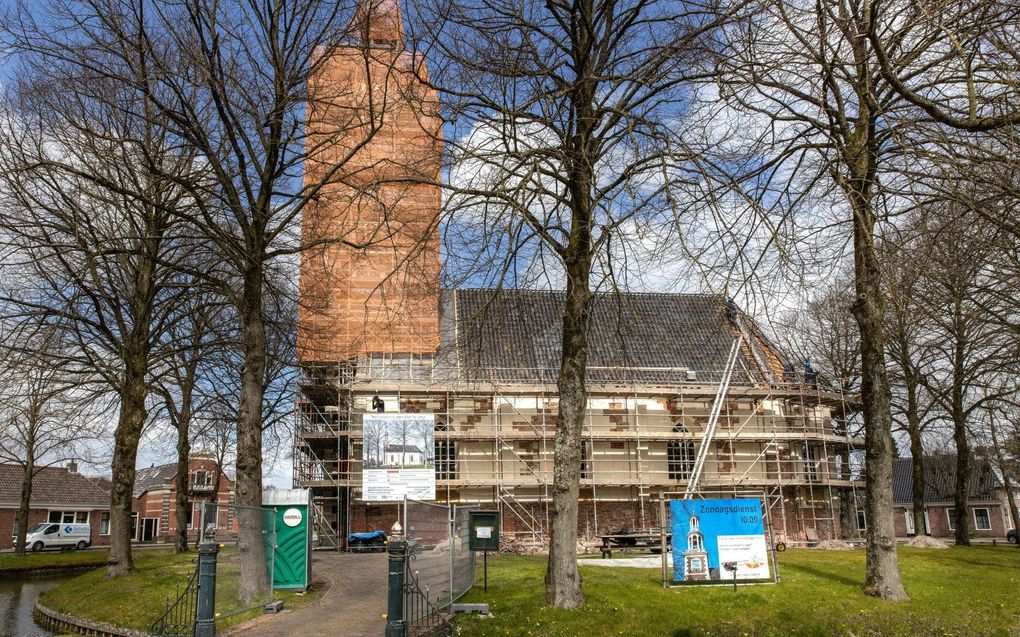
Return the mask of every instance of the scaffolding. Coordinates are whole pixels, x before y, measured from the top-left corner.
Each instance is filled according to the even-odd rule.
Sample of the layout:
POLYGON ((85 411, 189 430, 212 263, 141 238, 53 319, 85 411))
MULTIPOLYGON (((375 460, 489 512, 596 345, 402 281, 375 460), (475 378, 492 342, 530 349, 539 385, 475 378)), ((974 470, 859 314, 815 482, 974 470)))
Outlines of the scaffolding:
MULTIPOLYGON (((655 502, 661 494, 687 490, 689 485, 713 491, 763 489, 778 539, 790 544, 839 537, 839 498, 849 498, 854 505, 861 477, 853 461, 864 444, 843 423, 853 406, 839 388, 792 378, 779 379, 729 363, 724 370, 693 370, 685 368, 589 368, 589 398, 582 446, 580 532, 590 536, 623 528, 644 530, 655 517, 655 502)), ((544 542, 549 528, 553 454, 558 402, 556 387, 557 369, 472 369, 469 375, 427 357, 371 355, 341 364, 303 367, 301 371, 294 455, 294 486, 313 489, 320 546, 340 549, 348 532, 370 530, 376 506, 361 501, 361 415, 372 410, 373 397, 401 411, 435 413, 435 443, 444 461, 437 471, 437 501, 448 504, 471 504, 500 510, 504 531, 523 541, 544 542)))

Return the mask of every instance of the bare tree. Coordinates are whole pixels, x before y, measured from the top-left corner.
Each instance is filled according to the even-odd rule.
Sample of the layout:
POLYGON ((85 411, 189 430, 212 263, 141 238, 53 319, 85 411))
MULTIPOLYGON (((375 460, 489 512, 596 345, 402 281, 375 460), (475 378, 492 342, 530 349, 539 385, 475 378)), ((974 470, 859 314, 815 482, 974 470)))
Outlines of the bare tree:
MULTIPOLYGON (((318 99, 328 103, 342 95, 352 96, 349 103, 368 100, 363 110, 352 108, 334 122, 329 133, 311 136, 305 128, 310 78, 317 76, 333 49, 357 36, 356 25, 348 28, 354 6, 323 0, 300 0, 260 4, 233 0, 220 3, 118 0, 50 0, 45 25, 35 20, 30 9, 21 10, 7 30, 13 45, 49 61, 59 61, 95 75, 98 80, 144 96, 144 107, 129 112, 202 158, 203 175, 185 177, 168 170, 164 174, 189 193, 194 211, 175 210, 211 247, 222 265, 206 275, 236 310, 237 332, 242 348, 237 406, 237 501, 240 505, 241 600, 251 600, 268 587, 261 548, 261 523, 257 511, 261 503, 263 460, 263 411, 267 371, 267 273, 275 259, 305 248, 296 237, 295 222, 307 204, 320 196, 325 185, 343 178, 346 161, 377 132, 385 105, 372 102, 350 78, 336 78, 334 85, 323 87, 318 99), (319 157, 319 169, 302 172, 307 157, 319 157)), ((372 233, 360 227, 356 248, 370 242, 372 233)), ((318 243, 347 241, 339 230, 318 243)))
POLYGON ((414 24, 424 27, 424 32, 408 31, 425 55, 454 134, 444 130, 444 142, 454 164, 449 182, 448 213, 460 227, 475 227, 485 239, 466 251, 468 261, 495 264, 500 284, 526 259, 541 267, 544 261, 564 286, 552 494, 551 537, 546 578, 546 602, 564 609, 584 604, 576 558, 581 429, 587 404, 586 376, 589 320, 596 287, 611 276, 612 241, 623 236, 621 228, 640 216, 670 215, 691 201, 680 194, 700 156, 683 137, 684 97, 691 82, 708 76, 706 61, 715 53, 714 34, 731 18, 727 3, 602 0, 516 4, 495 0, 417 2, 414 24))
POLYGON ((870 29, 868 35, 885 82, 906 100, 939 124, 966 131, 979 132, 1011 127, 1020 124, 1020 77, 1017 73, 1020 57, 1015 42, 1016 29, 1020 26, 1020 9, 1011 1, 991 0, 976 3, 959 0, 932 3, 920 1, 866 0, 862 9, 872 16, 890 16, 900 25, 896 38, 884 38, 878 29, 870 29))
MULTIPOLYGON (((868 33, 885 42, 903 37, 891 20, 880 20, 864 5, 828 0, 813 3, 764 0, 753 4, 752 18, 728 32, 729 55, 720 66, 718 80, 724 103, 758 126, 746 134, 750 155, 762 154, 754 175, 761 178, 760 200, 769 207, 787 207, 820 202, 841 212, 844 224, 834 223, 852 243, 854 267, 854 315, 860 333, 861 393, 865 431, 867 540, 864 592, 889 600, 907 599, 899 573, 894 530, 891 473, 895 448, 892 436, 891 397, 885 359, 885 316, 880 257, 876 250, 876 225, 883 210, 883 173, 888 172, 895 153, 892 122, 897 121, 898 96, 884 80, 868 33)), ((820 226, 830 220, 816 205, 812 208, 820 226)))
POLYGON ((186 551, 189 519, 189 464, 194 434, 192 424, 198 414, 203 413, 210 402, 207 389, 215 384, 209 378, 216 372, 214 360, 227 345, 222 338, 222 331, 218 328, 227 314, 220 299, 200 281, 193 281, 188 292, 178 295, 176 311, 179 315, 164 333, 161 349, 164 353, 154 370, 154 390, 161 398, 166 416, 176 435, 177 468, 174 480, 176 492, 176 532, 174 538, 174 552, 186 551))
POLYGON ((924 319, 919 277, 924 266, 917 255, 923 254, 922 241, 912 236, 912 231, 908 223, 905 231, 891 230, 890 235, 903 238, 898 242, 890 236, 882 246, 884 269, 884 288, 887 300, 886 309, 887 347, 892 388, 893 420, 907 435, 911 457, 912 483, 912 511, 915 533, 922 534, 925 528, 925 514, 924 433, 935 417, 935 403, 927 392, 923 382, 923 370, 930 357, 927 349, 928 335, 926 331, 930 326, 924 319))
POLYGON ((86 370, 117 396, 118 418, 112 459, 110 576, 122 575, 133 568, 130 543, 131 509, 137 447, 150 404, 150 369, 161 333, 171 321, 176 272, 171 265, 189 251, 189 243, 176 234, 175 215, 187 195, 174 181, 192 170, 192 155, 182 151, 150 122, 134 116, 136 109, 145 109, 145 96, 67 58, 68 48, 54 52, 36 50, 30 35, 11 36, 23 23, 9 22, 3 26, 17 53, 18 81, 10 85, 0 165, 9 212, 1 221, 7 249, 3 265, 7 274, 3 302, 22 317, 56 324, 67 337, 62 343, 65 360, 76 370, 86 370))
POLYGON ((931 356, 921 362, 920 381, 951 422, 957 462, 954 495, 956 515, 955 534, 957 545, 970 545, 970 528, 967 503, 970 497, 970 483, 972 470, 971 421, 982 414, 987 403, 1007 399, 1011 394, 1009 386, 999 387, 992 381, 1000 375, 1010 361, 1007 335, 988 310, 997 295, 991 290, 995 280, 987 275, 996 269, 997 254, 986 246, 999 244, 1000 229, 983 221, 980 216, 952 204, 927 215, 909 228, 918 239, 915 252, 926 255, 917 270, 918 306, 930 328, 926 336, 931 356))
MULTIPOLYGON (((844 272, 832 280, 826 280, 825 287, 820 293, 806 301, 803 306, 791 311, 776 326, 783 349, 797 359, 815 361, 823 380, 851 397, 860 390, 860 336, 852 313, 853 297, 852 273, 844 272)), ((848 538, 856 536, 856 505, 853 487, 840 488, 840 528, 842 537, 848 538)), ((849 437, 858 437, 862 433, 859 418, 859 410, 852 399, 844 406, 834 430, 849 437)), ((846 471, 846 477, 851 477, 852 458, 849 448, 839 453, 841 473, 846 471)))
MULTIPOLYGON (((1018 483, 1017 465, 1020 458, 1016 454, 1020 448, 1013 449, 1011 454, 1009 447, 1009 441, 1020 441, 1020 429, 1014 420, 1010 422, 1008 409, 1002 409, 1001 403, 998 407, 988 404, 986 408, 991 446, 991 450, 988 455, 1001 476, 1006 495, 1010 518, 1014 529, 1020 530, 1020 510, 1014 489, 1018 483), (1001 431, 1003 420, 1007 423, 1006 427, 1012 427, 1012 431, 1001 431), (1003 419, 998 419, 1003 415, 1008 416, 1003 419)), ((1020 549, 1020 540, 1016 545, 1020 549)))
POLYGON ((89 392, 81 386, 79 376, 62 369, 61 358, 57 353, 61 347, 59 332, 45 327, 28 337, 23 336, 25 331, 36 332, 35 326, 27 325, 20 331, 22 335, 4 335, 8 345, 1 350, 0 385, 4 389, 0 398, 0 460, 22 466, 22 485, 16 521, 15 553, 22 555, 26 552, 26 538, 34 478, 40 470, 73 458, 88 457, 90 452, 84 443, 95 438, 97 431, 89 392))

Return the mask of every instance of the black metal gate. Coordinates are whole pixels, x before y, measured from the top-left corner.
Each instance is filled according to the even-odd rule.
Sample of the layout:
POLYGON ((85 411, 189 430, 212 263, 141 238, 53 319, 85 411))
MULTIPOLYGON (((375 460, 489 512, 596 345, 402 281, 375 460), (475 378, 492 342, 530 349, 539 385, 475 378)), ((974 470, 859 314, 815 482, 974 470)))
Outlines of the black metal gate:
POLYGON ((420 584, 417 573, 414 568, 416 553, 420 552, 420 547, 409 544, 406 549, 404 564, 403 607, 403 617, 407 627, 408 636, 439 635, 445 635, 449 626, 448 618, 442 614, 442 610, 431 601, 430 590, 420 584))
POLYGON ((168 597, 165 604, 165 611, 156 621, 152 623, 149 630, 150 634, 162 637, 194 637, 197 619, 198 597, 199 567, 197 563, 182 590, 180 581, 176 587, 176 593, 173 601, 168 597))

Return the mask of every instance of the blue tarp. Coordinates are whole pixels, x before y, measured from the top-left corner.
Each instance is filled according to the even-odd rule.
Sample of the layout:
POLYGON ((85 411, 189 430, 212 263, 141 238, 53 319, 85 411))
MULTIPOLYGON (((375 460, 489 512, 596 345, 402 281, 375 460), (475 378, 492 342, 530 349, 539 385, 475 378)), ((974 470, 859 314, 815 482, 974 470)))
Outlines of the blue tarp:
POLYGON ((385 542, 386 538, 384 531, 371 531, 373 532, 352 533, 347 536, 347 540, 349 543, 359 541, 364 542, 379 539, 385 542))

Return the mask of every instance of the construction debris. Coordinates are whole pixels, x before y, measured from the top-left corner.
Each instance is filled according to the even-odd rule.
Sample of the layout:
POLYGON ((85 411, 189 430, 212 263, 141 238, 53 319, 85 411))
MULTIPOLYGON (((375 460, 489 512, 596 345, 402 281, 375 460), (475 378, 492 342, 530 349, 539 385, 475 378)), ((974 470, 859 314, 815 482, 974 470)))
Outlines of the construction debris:
POLYGON ((529 555, 544 554, 548 551, 546 545, 540 542, 522 540, 503 534, 500 539, 499 554, 522 555, 529 555))
POLYGON ((925 535, 918 535, 907 542, 907 546, 918 548, 925 548, 946 549, 950 546, 941 540, 925 535))
POLYGON ((855 547, 851 544, 840 540, 824 540, 819 542, 812 548, 826 550, 833 550, 844 551, 851 550, 855 547))

